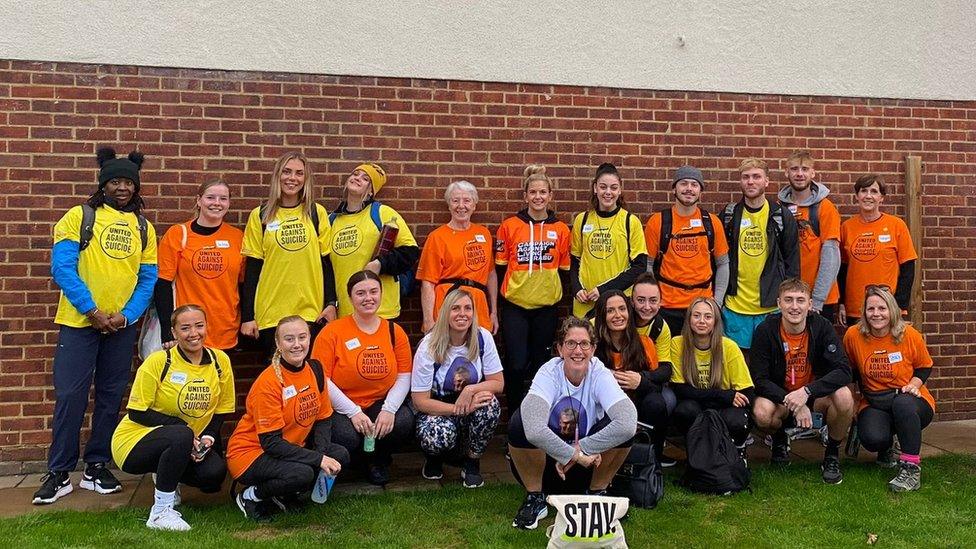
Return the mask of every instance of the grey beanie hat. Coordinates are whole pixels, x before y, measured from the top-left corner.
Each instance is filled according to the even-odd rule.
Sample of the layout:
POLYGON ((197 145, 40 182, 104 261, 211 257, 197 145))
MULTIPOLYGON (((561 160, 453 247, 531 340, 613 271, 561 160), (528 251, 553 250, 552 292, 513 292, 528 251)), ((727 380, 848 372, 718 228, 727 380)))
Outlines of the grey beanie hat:
POLYGON ((697 181, 703 189, 704 185, 703 177, 701 171, 697 168, 686 165, 677 169, 672 180, 672 187, 674 187, 678 181, 685 179, 689 179, 697 181))

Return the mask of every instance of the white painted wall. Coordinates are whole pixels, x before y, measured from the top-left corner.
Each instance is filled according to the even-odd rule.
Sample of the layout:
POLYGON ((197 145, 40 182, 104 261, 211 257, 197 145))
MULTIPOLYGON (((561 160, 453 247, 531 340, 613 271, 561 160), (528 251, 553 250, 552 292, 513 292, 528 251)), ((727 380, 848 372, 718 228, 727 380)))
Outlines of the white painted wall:
POLYGON ((693 2, 676 0, 484 0, 480 1, 412 0, 328 0, 300 2, 244 0, 164 1, 0 0, 0 58, 31 60, 243 70, 583 85, 652 89, 969 100, 976 99, 976 9, 968 0, 767 0, 693 2))

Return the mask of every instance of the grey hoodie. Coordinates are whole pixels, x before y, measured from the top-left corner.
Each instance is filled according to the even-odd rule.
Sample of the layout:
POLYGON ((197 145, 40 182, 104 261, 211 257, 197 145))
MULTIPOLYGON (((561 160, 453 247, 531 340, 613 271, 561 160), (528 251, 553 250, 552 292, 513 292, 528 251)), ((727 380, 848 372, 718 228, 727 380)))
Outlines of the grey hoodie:
MULTIPOLYGON (((829 240, 822 243, 817 274, 812 292, 813 308, 819 312, 822 308, 831 287, 836 280, 841 265, 839 243, 835 240, 829 240)), ((801 202, 796 202, 793 197, 793 190, 790 184, 781 189, 778 194, 779 201, 783 206, 795 205, 801 207, 809 207, 826 199, 830 192, 827 187, 814 181, 810 183, 812 192, 810 198, 801 202)), ((801 253, 801 264, 803 258, 801 253)))

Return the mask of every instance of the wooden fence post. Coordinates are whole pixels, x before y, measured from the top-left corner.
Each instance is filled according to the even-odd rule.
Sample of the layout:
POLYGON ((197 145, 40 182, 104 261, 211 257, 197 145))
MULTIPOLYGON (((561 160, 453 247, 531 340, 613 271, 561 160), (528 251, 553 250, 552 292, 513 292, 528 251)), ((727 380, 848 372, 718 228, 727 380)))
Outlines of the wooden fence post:
POLYGON ((922 227, 921 186, 921 156, 905 156, 905 181, 906 213, 907 223, 912 241, 919 257, 916 261, 916 266, 909 307, 910 320, 917 329, 922 330, 921 325, 923 316, 921 308, 922 300, 922 270, 924 250, 922 244, 923 231, 922 227))

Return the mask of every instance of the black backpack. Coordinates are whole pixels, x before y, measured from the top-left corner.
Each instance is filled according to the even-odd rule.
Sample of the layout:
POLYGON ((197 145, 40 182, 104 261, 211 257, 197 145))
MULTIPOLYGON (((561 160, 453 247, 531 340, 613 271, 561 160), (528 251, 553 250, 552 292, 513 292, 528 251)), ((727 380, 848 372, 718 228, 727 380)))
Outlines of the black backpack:
POLYGON ((653 509, 664 496, 664 478, 662 468, 657 464, 650 431, 639 426, 626 460, 614 477, 609 493, 614 496, 627 497, 632 505, 647 509, 653 509))
POLYGON ((673 234, 673 216, 672 209, 668 208, 662 211, 662 221, 659 242, 658 252, 653 261, 652 270, 656 279, 669 285, 687 290, 702 288, 709 288, 712 284, 716 269, 715 260, 713 253, 715 245, 715 232, 710 214, 703 208, 699 206, 699 211, 702 223, 701 231, 676 235, 673 234), (695 238, 706 235, 708 248, 708 254, 711 261, 711 271, 705 281, 691 284, 669 279, 661 275, 661 269, 665 254, 669 248, 672 239, 695 238))
POLYGON ((751 473, 734 444, 727 427, 716 410, 704 410, 692 425, 687 434, 687 466, 680 483, 691 491, 710 494, 727 495, 749 489, 751 473))

